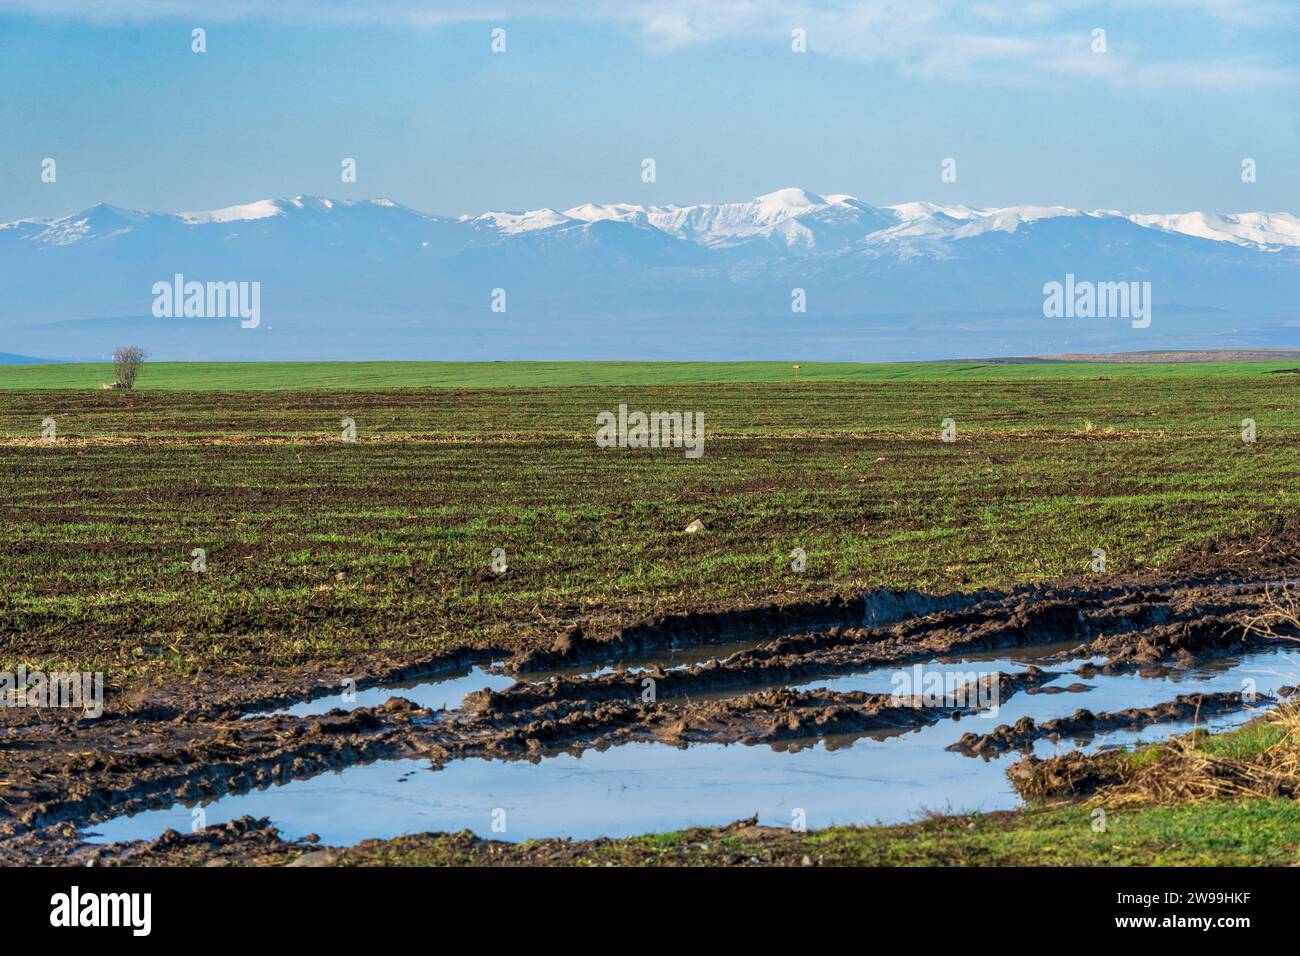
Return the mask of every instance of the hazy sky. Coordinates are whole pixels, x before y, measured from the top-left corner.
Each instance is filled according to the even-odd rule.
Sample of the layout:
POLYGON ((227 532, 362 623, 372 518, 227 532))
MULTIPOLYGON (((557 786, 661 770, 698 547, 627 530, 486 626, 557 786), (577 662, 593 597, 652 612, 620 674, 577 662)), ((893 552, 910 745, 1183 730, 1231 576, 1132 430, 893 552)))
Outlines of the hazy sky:
POLYGON ((985 205, 1032 203, 1146 212, 1300 209, 1300 3, 1162 0, 1120 2, 959 3, 949 0, 814 4, 773 0, 567 2, 431 3, 384 0, 354 4, 284 0, 275 3, 118 0, 0 0, 0 220, 71 213, 98 201, 164 211, 195 210, 303 193, 360 198, 386 196, 425 211, 446 214, 604 202, 677 203, 745 199, 786 186, 853 195, 878 205, 917 199, 985 205), (358 182, 340 182, 342 158, 357 159, 358 182), (1242 158, 1257 160, 1258 182, 1241 182, 1242 158), (192 28, 206 29, 207 53, 191 53, 192 28), (57 159, 57 183, 41 182, 43 158, 57 159), (808 53, 791 51, 791 30, 806 29, 808 53), (957 182, 940 182, 940 163, 956 158, 957 182), (644 157, 657 161, 657 183, 640 181, 644 157), (506 30, 506 53, 490 51, 492 28, 506 30), (1096 28, 1105 30, 1106 52, 1092 51, 1096 28))

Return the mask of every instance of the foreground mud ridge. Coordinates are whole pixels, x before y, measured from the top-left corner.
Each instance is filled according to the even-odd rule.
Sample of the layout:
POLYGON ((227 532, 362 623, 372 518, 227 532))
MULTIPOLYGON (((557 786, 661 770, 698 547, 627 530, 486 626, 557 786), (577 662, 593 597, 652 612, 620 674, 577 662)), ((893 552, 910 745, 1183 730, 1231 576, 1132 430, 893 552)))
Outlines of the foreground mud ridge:
POLYGON ((968 733, 946 749, 972 756, 986 757, 1014 750, 1031 751, 1034 743, 1040 740, 1060 741, 1064 739, 1087 741, 1097 734, 1113 730, 1135 730, 1166 722, 1175 722, 1245 709, 1263 708, 1275 703, 1275 699, 1266 695, 1251 697, 1240 692, 1217 692, 1219 693, 1181 695, 1171 701, 1149 707, 1129 708, 1116 712, 1094 713, 1083 708, 1071 716, 1036 723, 1032 717, 1024 717, 1014 725, 1000 725, 988 734, 968 733))

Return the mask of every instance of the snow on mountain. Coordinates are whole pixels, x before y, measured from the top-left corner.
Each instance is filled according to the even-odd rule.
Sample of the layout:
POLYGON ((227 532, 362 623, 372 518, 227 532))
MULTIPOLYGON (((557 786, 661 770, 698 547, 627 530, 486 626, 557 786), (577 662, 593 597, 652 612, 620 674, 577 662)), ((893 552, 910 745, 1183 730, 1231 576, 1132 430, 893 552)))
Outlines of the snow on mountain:
POLYGON ((462 224, 477 236, 501 239, 604 222, 654 228, 670 236, 715 249, 747 248, 798 253, 827 252, 855 245, 952 242, 996 232, 1013 233, 1025 225, 1050 219, 1087 217, 1123 219, 1145 228, 1270 251, 1300 245, 1300 217, 1289 213, 1250 212, 1230 214, 1197 212, 1163 215, 1129 214, 1113 210, 1084 211, 1062 206, 1019 205, 987 208, 914 201, 877 208, 847 194, 821 195, 792 186, 742 202, 654 206, 623 203, 586 203, 560 212, 550 207, 519 212, 492 211, 450 219, 420 213, 387 199, 341 200, 310 196, 261 200, 218 209, 169 215, 134 211, 100 203, 80 213, 48 220, 23 219, 0 225, 0 229, 46 244, 64 245, 126 233, 147 222, 179 224, 193 227, 230 225, 280 219, 292 214, 371 216, 382 222, 385 212, 401 211, 410 219, 441 225, 462 224))
POLYGON ((648 223, 648 212, 646 207, 629 204, 613 204, 603 205, 587 203, 564 211, 564 215, 568 218, 585 222, 607 221, 626 222, 641 224, 648 223))
POLYGON ((961 240, 993 232, 1014 233, 1023 225, 1061 217, 1117 218, 1162 231, 1269 250, 1285 246, 1300 246, 1300 217, 1287 213, 1255 212, 1219 215, 1199 212, 1169 215, 1132 215, 1112 210, 1087 211, 1061 206, 1019 205, 1004 207, 975 207, 917 201, 876 208, 848 194, 819 195, 800 188, 785 188, 745 202, 655 206, 620 203, 604 204, 588 203, 559 212, 550 208, 522 213, 491 212, 461 220, 494 226, 504 236, 581 222, 609 221, 651 226, 673 236, 711 248, 732 248, 765 240, 769 246, 793 252, 828 251, 861 242, 869 244, 961 240))
POLYGON ((887 207, 898 215, 900 223, 873 236, 873 241, 890 242, 905 240, 959 240, 994 232, 1015 233, 1020 226, 1047 219, 1099 214, 1082 212, 1068 207, 1023 205, 1006 207, 974 208, 964 205, 945 206, 926 202, 913 202, 887 207))
POLYGON ((247 204, 233 206, 215 210, 196 212, 183 212, 178 214, 181 219, 188 224, 221 223, 262 219, 283 214, 280 204, 274 200, 266 199, 247 204))
POLYGON ((157 217, 153 214, 117 207, 101 202, 79 213, 47 220, 27 219, 0 225, 0 229, 13 229, 23 238, 45 245, 58 246, 69 246, 88 238, 107 238, 129 232, 139 225, 157 217))
POLYGON ((1285 246, 1300 246, 1300 217, 1287 213, 1269 213, 1259 212, 1218 215, 1201 211, 1167 215, 1131 215, 1126 217, 1137 224, 1179 234, 1261 248, 1275 248, 1285 246))
POLYGON ((588 222, 605 221, 644 223, 677 238, 697 243, 708 248, 733 248, 745 246, 796 252, 828 251, 864 239, 870 234, 895 223, 893 215, 847 195, 821 196, 800 188, 786 188, 740 203, 646 206, 626 204, 585 204, 566 211, 566 216, 588 222))
POLYGON ((1164 216, 1034 205, 986 207, 920 201, 877 207, 850 195, 789 188, 741 202, 658 205, 612 203, 447 217, 426 214, 384 199, 350 201, 303 195, 180 214, 147 213, 101 204, 68 216, 0 223, 0 343, 6 352, 94 359, 129 341, 161 357, 197 359, 522 358, 910 358, 1127 349, 1293 346, 1300 319, 1300 217, 1289 213, 1186 213, 1164 216), (1156 320, 1143 331, 1124 321, 1060 322, 1043 317, 1043 285, 1071 274, 1091 281, 1150 281, 1156 320), (180 273, 198 282, 258 282, 264 322, 255 332, 224 319, 159 319, 152 314, 153 286, 180 273), (489 298, 495 289, 508 291, 509 311, 492 311, 489 298), (806 291, 807 312, 790 311, 794 289, 806 291))
POLYGON ((841 245, 846 229, 854 240, 863 238, 890 222, 879 211, 851 197, 839 196, 829 199, 799 188, 787 188, 763 195, 747 202, 662 207, 648 210, 649 223, 671 234, 710 247, 726 247, 762 238, 789 249, 811 250, 820 247, 819 239, 835 237, 834 245, 841 245))
POLYGON ((569 217, 550 208, 538 210, 522 212, 487 212, 475 217, 462 216, 458 221, 465 222, 477 227, 485 227, 496 230, 505 235, 515 235, 571 224, 575 221, 569 217))

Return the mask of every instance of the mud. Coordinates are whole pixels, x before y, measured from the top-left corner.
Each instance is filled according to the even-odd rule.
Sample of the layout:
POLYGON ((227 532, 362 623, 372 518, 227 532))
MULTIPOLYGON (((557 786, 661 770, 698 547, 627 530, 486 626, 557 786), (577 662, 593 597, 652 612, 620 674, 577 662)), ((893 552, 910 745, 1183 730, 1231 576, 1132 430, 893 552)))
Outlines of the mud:
MULTIPOLYGON (((669 707, 650 702, 603 699, 593 707, 591 699, 556 701, 520 706, 510 693, 470 695, 471 712, 444 725, 440 736, 455 756, 537 754, 549 748, 602 747, 624 743, 656 741, 684 746, 695 743, 731 743, 754 744, 846 734, 914 728, 979 712, 980 692, 965 687, 935 704, 891 695, 856 692, 804 691, 776 688, 724 699, 682 703, 669 707)), ((1060 675, 1032 667, 1019 674, 990 676, 983 680, 999 685, 983 696, 1003 701, 1019 691, 1035 687, 1060 675)), ((552 689, 568 683, 553 682, 552 689)))
POLYGON ((1086 754, 1077 751, 1042 760, 1030 754, 1007 772, 1018 793, 1030 802, 1076 801, 1087 797, 1097 803, 1181 803, 1212 799, 1275 798, 1300 799, 1300 712, 1294 703, 1286 703, 1256 719, 1276 722, 1280 732, 1276 740, 1258 751, 1241 755, 1211 752, 1202 746, 1203 730, 1169 738, 1140 761, 1126 760, 1104 751, 1086 754))
MULTIPOLYGON (((0 708, 0 750, 6 766, 0 784, 0 862, 54 864, 88 853, 79 830, 111 817, 285 782, 376 760, 418 756, 436 767, 465 757, 538 760, 544 755, 650 741, 682 746, 706 742, 755 744, 914 728, 971 714, 971 707, 955 700, 918 708, 885 694, 790 689, 789 685, 880 668, 899 668, 940 658, 1065 643, 1050 665, 1083 661, 1076 673, 1148 673, 1287 642, 1288 634, 1265 637, 1244 627, 1265 606, 1265 586, 1300 574, 1295 534, 1243 542, 1210 542, 1161 571, 931 598, 912 592, 875 592, 862 600, 751 609, 647 622, 603 640, 575 631, 563 632, 550 649, 517 656, 503 667, 512 674, 615 661, 652 649, 762 639, 761 645, 725 658, 667 670, 661 667, 591 676, 562 676, 469 696, 463 708, 432 712, 396 697, 382 706, 310 717, 254 716, 258 711, 336 692, 343 674, 206 675, 191 684, 160 686, 145 682, 117 689, 99 720, 0 708)), ((1153 707, 1019 725, 972 738, 967 750, 985 755, 1023 747, 1027 739, 1058 738, 1179 718, 1193 703, 1183 698, 1153 707)), ((1082 791, 1105 783, 1107 764, 1071 753, 1043 773, 1030 759, 1013 768, 1013 782, 1024 795, 1082 791)), ((508 658, 500 647, 451 656, 399 661, 371 658, 350 671, 360 689, 508 658)), ((184 845, 197 859, 222 859, 226 842, 248 842, 251 854, 272 853, 262 829, 236 829, 184 845)), ((1001 697, 1034 691, 1055 673, 1031 667, 1022 673, 994 675, 1001 697)), ((100 848, 97 853, 129 859, 130 848, 100 848)), ((1216 695, 1203 695, 1197 706, 1229 706, 1216 695)))
POLYGON ((1115 712, 1094 713, 1084 708, 1070 716, 1036 723, 1032 717, 1024 717, 1014 725, 1000 725, 988 734, 968 733, 945 749, 969 756, 989 757, 1015 750, 1031 753, 1034 743, 1040 740, 1060 741, 1067 738, 1085 744, 1098 733, 1117 730, 1139 730, 1156 724, 1181 722, 1200 717, 1275 704, 1274 698, 1261 695, 1249 700, 1240 691, 1182 695, 1173 700, 1148 707, 1127 709, 1115 712))
POLYGON ((1092 794, 1104 788, 1117 785, 1125 779, 1125 769, 1108 754, 1086 754, 1079 751, 1072 751, 1056 757, 1044 759, 1029 755, 1008 769, 1008 777, 1018 793, 1028 801, 1072 800, 1092 794))

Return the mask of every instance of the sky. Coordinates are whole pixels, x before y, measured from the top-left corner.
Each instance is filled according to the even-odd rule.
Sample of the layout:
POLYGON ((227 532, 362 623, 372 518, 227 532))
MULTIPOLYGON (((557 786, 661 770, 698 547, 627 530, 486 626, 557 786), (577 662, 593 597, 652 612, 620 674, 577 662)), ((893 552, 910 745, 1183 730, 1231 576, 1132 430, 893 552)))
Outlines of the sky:
POLYGON ((877 205, 917 200, 985 206, 1028 203, 1143 212, 1300 210, 1300 3, 1263 0, 1160 0, 962 3, 940 0, 818 3, 766 0, 408 2, 120 0, 0 0, 0 221, 70 214, 98 202, 158 211, 190 211, 302 194, 347 198, 387 197, 423 211, 445 215, 571 206, 585 202, 686 203, 744 200, 786 186, 850 194, 877 205), (356 160, 356 183, 340 181, 343 159, 356 160), (193 29, 206 30, 206 53, 192 52, 193 29), (1256 161, 1256 182, 1241 181, 1244 158, 1256 161), (41 181, 45 158, 56 160, 56 182, 41 181), (942 163, 955 159, 956 182, 942 181, 942 163), (492 52, 493 29, 504 29, 505 52, 492 52), (807 52, 792 50, 794 30, 805 31, 807 52), (655 159, 655 182, 642 181, 645 158, 655 159))

